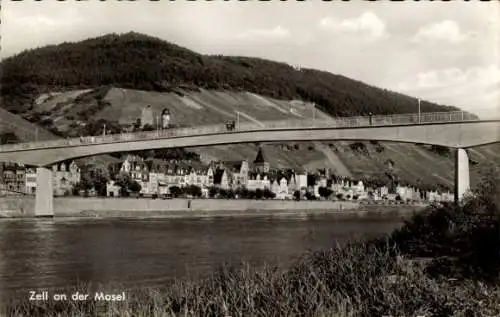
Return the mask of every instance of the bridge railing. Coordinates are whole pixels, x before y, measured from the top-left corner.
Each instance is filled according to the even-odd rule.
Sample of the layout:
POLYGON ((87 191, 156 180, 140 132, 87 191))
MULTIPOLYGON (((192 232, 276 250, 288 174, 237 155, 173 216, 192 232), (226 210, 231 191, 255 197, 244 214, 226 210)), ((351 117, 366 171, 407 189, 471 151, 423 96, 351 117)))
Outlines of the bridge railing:
POLYGON ((58 140, 54 140, 39 142, 30 142, 15 144, 11 144, 0 146, 0 151, 10 151, 39 148, 48 148, 72 146, 78 146, 88 144, 101 144, 119 142, 147 140, 152 140, 160 138, 164 138, 221 133, 229 133, 267 129, 302 128, 350 128, 372 126, 406 125, 445 122, 455 122, 477 120, 479 119, 474 115, 460 110, 455 112, 413 113, 409 114, 382 115, 347 117, 333 117, 326 119, 315 119, 276 121, 264 121, 259 124, 251 122, 246 122, 238 124, 234 130, 228 130, 224 124, 210 125, 188 128, 181 128, 142 132, 125 133, 58 140))

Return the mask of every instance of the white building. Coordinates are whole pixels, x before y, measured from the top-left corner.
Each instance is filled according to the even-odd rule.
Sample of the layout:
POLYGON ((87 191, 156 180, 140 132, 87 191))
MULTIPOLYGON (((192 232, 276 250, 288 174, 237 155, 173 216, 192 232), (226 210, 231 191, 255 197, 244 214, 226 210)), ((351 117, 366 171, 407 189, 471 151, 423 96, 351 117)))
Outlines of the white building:
MULTIPOLYGON (((52 176, 53 194, 56 196, 67 195, 72 194, 74 187, 80 182, 81 178, 81 173, 80 169, 76 163, 73 161, 69 164, 65 162, 52 165, 52 176)), ((27 168, 25 174, 25 186, 26 192, 32 193, 36 193, 37 184, 36 181, 37 180, 36 169, 32 168, 27 168)))
POLYGON ((106 196, 109 197, 116 197, 120 196, 120 187, 115 184, 115 181, 111 180, 106 185, 106 196))
POLYGON ((36 193, 37 183, 37 176, 36 169, 34 168, 27 168, 26 170, 25 177, 26 179, 25 184, 26 188, 26 192, 29 193, 35 194, 36 193))

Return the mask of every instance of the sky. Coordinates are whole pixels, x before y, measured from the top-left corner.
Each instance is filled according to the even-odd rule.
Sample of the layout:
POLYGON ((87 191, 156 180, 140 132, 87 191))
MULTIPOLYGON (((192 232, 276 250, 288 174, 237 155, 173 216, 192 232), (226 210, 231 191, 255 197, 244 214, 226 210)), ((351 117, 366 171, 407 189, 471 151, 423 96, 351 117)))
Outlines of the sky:
POLYGON ((77 41, 113 32, 122 33, 133 31, 155 36, 201 53, 252 56, 285 62, 297 66, 319 69, 346 76, 376 86, 447 105, 454 105, 476 113, 484 118, 500 116, 500 2, 459 1, 441 2, 336 1, 326 2, 311 0, 303 2, 277 1, 266 2, 204 1, 65 1, 44 0, 40 1, 10 1, 2 3, 1 22, 1 58, 7 57, 26 49, 69 41, 77 41))

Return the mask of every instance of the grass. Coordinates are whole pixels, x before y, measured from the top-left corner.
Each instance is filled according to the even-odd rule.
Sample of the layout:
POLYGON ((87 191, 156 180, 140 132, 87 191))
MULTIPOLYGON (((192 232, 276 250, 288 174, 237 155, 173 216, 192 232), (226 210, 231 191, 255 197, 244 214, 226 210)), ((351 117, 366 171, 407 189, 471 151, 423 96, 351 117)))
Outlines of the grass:
MULTIPOLYGON (((386 251, 365 243, 354 243, 345 247, 338 247, 305 256, 285 273, 274 267, 254 268, 244 264, 240 268, 224 266, 207 279, 202 281, 178 280, 163 288, 141 290, 130 293, 132 297, 126 301, 110 303, 87 301, 44 302, 36 306, 26 301, 12 305, 5 313, 9 316, 200 316, 381 316, 385 315, 402 316, 472 316, 479 313, 494 315, 499 313, 500 289, 499 285, 488 285, 472 280, 453 281, 444 279, 434 279, 425 274, 424 265, 394 256, 388 244, 386 251)), ((90 290, 90 286, 75 288, 81 291, 86 288, 90 290)))
MULTIPOLYGON (((50 301, 35 305, 25 300, 10 303, 5 312, 8 316, 288 316, 493 316, 500 314, 500 284, 499 280, 500 264, 500 179, 498 171, 491 171, 478 190, 460 206, 449 205, 433 206, 426 213, 414 215, 401 229, 384 238, 370 241, 354 241, 346 245, 304 255, 286 270, 268 266, 257 268, 244 263, 238 267, 222 265, 210 278, 196 281, 184 279, 175 281, 161 288, 139 290, 129 293, 131 297, 123 302, 56 302, 50 301), (442 256, 446 256, 450 261, 442 261, 442 256), (430 261, 423 261, 423 257, 430 257, 430 261)), ((80 285, 77 289, 93 291, 91 285, 80 285)))

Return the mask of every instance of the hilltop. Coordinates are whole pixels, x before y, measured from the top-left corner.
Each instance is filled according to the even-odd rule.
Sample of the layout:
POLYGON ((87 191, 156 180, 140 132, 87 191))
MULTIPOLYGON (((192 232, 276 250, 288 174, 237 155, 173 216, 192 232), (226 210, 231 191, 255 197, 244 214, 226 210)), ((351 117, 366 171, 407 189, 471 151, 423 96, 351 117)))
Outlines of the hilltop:
MULTIPOLYGON (((330 115, 353 115, 371 112, 381 114, 415 112, 417 99, 378 88, 338 75, 323 71, 303 68, 298 70, 290 65, 257 58, 203 55, 157 38, 132 32, 123 35, 111 34, 74 43, 67 43, 28 50, 2 61, 1 95, 3 96, 2 106, 10 111, 23 112, 32 102, 36 96, 42 93, 90 88, 106 85, 139 90, 168 92, 180 87, 194 89, 222 89, 234 91, 246 91, 274 98, 288 100, 299 99, 316 103, 321 110, 330 115)), ((457 110, 457 108, 443 106, 424 101, 421 106, 422 112, 457 110)))
MULTIPOLYGON (((156 117, 166 106, 171 112, 176 126, 189 126, 220 123, 235 118, 235 111, 243 112, 242 121, 257 121, 312 118, 312 102, 317 104, 316 118, 363 114, 369 112, 379 114, 415 112, 416 98, 378 88, 338 75, 311 69, 298 69, 286 64, 256 58, 202 55, 159 39, 135 33, 112 34, 75 43, 66 43, 25 51, 1 62, 3 74, 1 79, 2 107, 61 136, 74 136, 102 131, 103 122, 111 129, 135 121, 145 106, 151 105, 156 117)), ((265 151, 272 166, 313 169, 320 167, 328 167, 338 174, 357 177, 368 175, 381 177, 389 170, 399 176, 401 180, 411 183, 418 182, 429 185, 436 183, 449 188, 453 181, 453 161, 450 152, 420 145, 368 142, 305 142, 301 143, 265 145, 265 151)), ((228 160, 254 159, 258 145, 245 144, 192 149, 186 150, 198 153, 203 160, 217 159, 228 160)), ((496 146, 473 149, 470 153, 474 164, 471 173, 473 181, 477 179, 475 170, 484 163, 499 162, 500 152, 496 146)), ((422 102, 422 111, 449 111, 458 109, 429 102, 422 102)))

